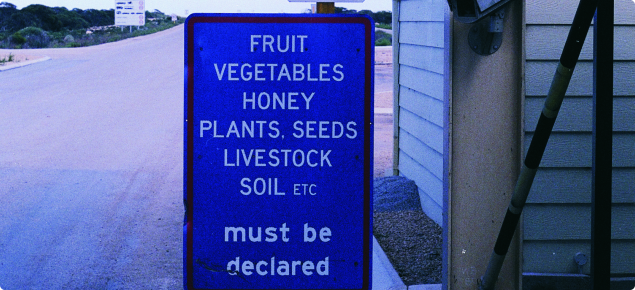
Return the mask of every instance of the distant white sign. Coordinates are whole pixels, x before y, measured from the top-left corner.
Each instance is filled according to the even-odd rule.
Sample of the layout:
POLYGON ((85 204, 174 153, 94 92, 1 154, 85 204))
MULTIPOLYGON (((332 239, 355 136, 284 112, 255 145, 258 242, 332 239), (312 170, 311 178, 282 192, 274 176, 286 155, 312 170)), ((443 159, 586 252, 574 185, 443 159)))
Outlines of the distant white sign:
POLYGON ((120 0, 115 0, 115 25, 128 26, 141 26, 145 25, 145 0, 128 0, 124 1, 120 0))

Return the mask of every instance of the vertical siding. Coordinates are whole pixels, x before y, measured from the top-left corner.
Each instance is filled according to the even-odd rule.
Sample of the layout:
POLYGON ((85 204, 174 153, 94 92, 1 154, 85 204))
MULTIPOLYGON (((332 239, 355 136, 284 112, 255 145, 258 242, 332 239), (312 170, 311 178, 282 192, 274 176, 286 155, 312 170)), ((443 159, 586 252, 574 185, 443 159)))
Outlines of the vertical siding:
MULTIPOLYGON (((555 126, 530 194, 524 213, 523 244, 523 272, 556 273, 579 273, 572 257, 579 251, 590 257, 590 222, 592 142, 591 137, 592 123, 593 55, 593 30, 591 27, 555 126)), ((633 223, 635 210, 635 79, 632 74, 635 70, 635 3, 630 0, 615 0, 616 9, 614 83, 614 107, 613 168, 612 259, 611 272, 615 274, 635 274, 635 227, 633 223)), ((578 3, 578 0, 536 0, 526 2, 526 56, 525 145, 527 149, 539 116, 578 3)), ((588 274, 591 267, 588 263, 582 268, 582 272, 588 274)))
POLYGON ((424 212, 440 225, 442 224, 443 193, 443 127, 444 73, 445 11, 448 3, 444 0, 401 0, 400 4, 399 27, 399 123, 399 168, 400 174, 416 182, 424 212))

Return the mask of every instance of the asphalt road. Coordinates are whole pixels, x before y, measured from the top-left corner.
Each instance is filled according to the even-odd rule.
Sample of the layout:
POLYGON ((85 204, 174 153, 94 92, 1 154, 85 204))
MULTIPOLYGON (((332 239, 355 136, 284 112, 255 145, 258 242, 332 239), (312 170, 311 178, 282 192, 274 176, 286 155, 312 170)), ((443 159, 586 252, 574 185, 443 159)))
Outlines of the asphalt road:
MULTIPOLYGON (((15 69, 0 72, 0 288, 5 290, 24 289, 180 289, 182 285, 182 241, 183 71, 183 25, 157 34, 86 48, 29 50, 29 55, 48 55, 51 60, 15 69)), ((376 147, 381 144, 380 155, 386 162, 374 171, 382 174, 392 162, 392 137, 392 116, 376 115, 376 147)), ((383 77, 377 77, 376 89, 386 90, 392 87, 391 68, 386 65, 376 67, 383 70, 383 77)))
POLYGON ((393 157, 393 117, 392 113, 393 109, 393 76, 392 53, 392 47, 377 47, 375 51, 375 82, 374 89, 375 93, 374 97, 375 113, 374 120, 375 124, 374 131, 375 136, 374 141, 374 177, 384 177, 387 172, 392 175, 393 157))
POLYGON ((22 289, 177 289, 182 287, 182 224, 183 212, 182 189, 183 59, 183 26, 157 34, 89 48, 33 50, 27 53, 49 55, 51 60, 0 73, 0 232, 0 287, 5 290, 22 289))

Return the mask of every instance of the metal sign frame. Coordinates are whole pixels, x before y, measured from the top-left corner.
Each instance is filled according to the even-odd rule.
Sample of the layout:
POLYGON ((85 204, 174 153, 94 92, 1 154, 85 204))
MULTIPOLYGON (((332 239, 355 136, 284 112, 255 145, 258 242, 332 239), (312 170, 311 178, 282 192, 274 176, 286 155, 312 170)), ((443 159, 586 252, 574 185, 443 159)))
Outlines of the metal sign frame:
MULTIPOLYGON (((257 14, 194 14, 187 18, 185 29, 185 80, 184 165, 184 194, 186 209, 184 232, 184 285, 187 289, 371 289, 372 241, 372 217, 373 101, 373 89, 374 23, 369 17, 353 15, 257 14), (247 218, 257 221, 267 221, 277 219, 261 213, 244 216, 241 211, 228 212, 246 206, 243 198, 235 202, 228 199, 213 199, 217 196, 242 196, 238 193, 215 183, 211 185, 222 187, 208 190, 197 184, 213 181, 202 180, 201 176, 217 178, 222 181, 231 180, 235 183, 244 181, 233 179, 237 167, 227 168, 219 166, 214 160, 225 158, 225 166, 227 166, 227 150, 224 157, 219 153, 201 154, 203 143, 195 139, 201 139, 204 131, 216 125, 200 118, 208 110, 204 106, 213 106, 219 110, 209 113, 216 118, 245 119, 246 113, 233 111, 226 104, 232 101, 226 96, 210 93, 209 88, 215 88, 225 94, 240 85, 240 81, 220 83, 220 69, 210 67, 210 63, 202 64, 203 41, 214 44, 208 47, 217 47, 210 36, 222 38, 220 30, 216 30, 216 25, 222 25, 222 32, 228 27, 236 26, 236 29, 223 35, 231 36, 220 41, 243 37, 249 38, 250 29, 262 31, 263 27, 282 27, 279 31, 293 31, 295 26, 302 27, 303 31, 312 31, 316 34, 323 33, 328 25, 331 32, 336 27, 343 27, 347 31, 338 36, 340 40, 361 39, 353 33, 363 33, 363 44, 356 51, 363 54, 363 63, 357 62, 359 70, 351 68, 346 76, 364 83, 356 82, 354 86, 360 89, 360 95, 344 95, 340 88, 329 90, 328 95, 322 95, 325 101, 317 104, 320 108, 319 115, 324 116, 324 120, 336 119, 340 111, 354 114, 354 123, 358 126, 355 134, 348 137, 359 136, 355 143, 357 147, 345 145, 341 141, 333 139, 319 140, 319 144, 330 144, 342 152, 331 155, 333 163, 340 161, 333 155, 346 156, 345 166, 339 169, 337 177, 325 186, 323 182, 316 188, 330 188, 342 183, 341 192, 332 193, 331 197, 339 196, 340 202, 334 207, 331 201, 312 201, 310 206, 321 210, 313 213, 317 220, 303 220, 299 223, 280 226, 275 230, 290 232, 290 235, 302 236, 304 240, 294 243, 278 244, 278 248, 242 243, 249 253, 260 253, 268 251, 271 257, 271 280, 258 279, 257 275, 246 276, 245 272, 241 273, 239 260, 230 267, 232 260, 223 259, 223 263, 212 261, 230 250, 221 246, 228 244, 228 229, 235 241, 240 241, 239 228, 234 224, 230 224, 233 218, 243 221, 247 218), (334 246, 314 247, 308 254, 296 259, 304 259, 297 271, 303 270, 308 256, 337 248, 337 254, 331 255, 330 265, 333 275, 329 279, 313 280, 317 275, 319 263, 314 264, 313 276, 303 273, 311 278, 295 276, 290 280, 275 280, 274 258, 284 259, 284 254, 289 252, 298 253, 307 249, 306 244, 308 236, 314 237, 319 245, 330 243, 334 246), (208 207, 226 209, 228 211, 210 213, 203 210, 204 206, 198 204, 217 204, 208 207), (201 278, 195 275, 204 271, 214 278, 201 278), (202 78, 206 70, 212 73, 209 79, 202 78), (240 280, 254 279, 255 283, 245 284, 240 280), (224 227, 225 241, 220 241, 222 234, 220 227, 224 227), (334 224, 324 225, 325 220, 339 221, 334 224), (351 219, 351 223, 341 222, 344 217, 351 219), (356 185, 350 189, 344 185, 348 183, 356 185), (213 77, 218 77, 219 83, 213 83, 213 77), (340 238, 350 233, 352 237, 344 239, 340 238), (215 253, 212 259, 207 252, 215 253), (240 117, 234 117, 233 113, 239 113, 240 117), (223 282, 231 277, 233 281, 223 282), (351 167, 347 164, 358 164, 351 167)), ((309 175, 303 169, 281 170, 279 174, 288 174, 285 180, 299 180, 308 176, 319 176, 321 182, 333 177, 326 169, 313 169, 309 175)), ((349 48, 343 43, 331 43, 326 52, 320 53, 320 57, 328 56, 339 60, 343 59, 342 63, 358 61, 346 56, 345 50, 349 48)), ((235 139, 232 144, 237 144, 231 149, 268 147, 266 137, 255 141, 235 139)), ((299 202, 297 207, 292 206, 296 203, 286 201, 289 211, 285 213, 288 218, 308 215, 298 214, 310 201, 299 202)), ((256 206, 262 208, 281 206, 275 201, 268 200, 256 206)), ((232 49, 219 50, 231 56, 240 52, 238 46, 232 46, 232 49)), ((224 141, 230 138, 206 139, 205 144, 224 141)), ((279 58, 278 63, 299 61, 297 59, 279 58)), ((279 111, 273 114, 260 116, 275 116, 286 122, 279 111)), ((239 172, 246 174, 256 167, 246 167, 239 172)), ((312 76, 321 80, 324 73, 320 65, 319 75, 312 76)), ((320 149, 312 140, 296 141, 305 144, 313 144, 320 149)), ((276 231, 262 226, 263 234, 276 231)), ((294 140, 288 137, 285 144, 293 144, 294 140)), ((322 134, 322 128, 320 124, 315 134, 322 134)), ((255 193, 257 186, 254 181, 253 187, 248 188, 255 193)), ((317 47, 309 47, 306 51, 318 51, 317 47)), ((240 59, 241 64, 248 62, 252 59, 240 59)), ((287 191, 287 195, 295 194, 295 188, 291 188, 292 193, 287 191)), ((214 61, 218 61, 218 53, 214 53, 214 61)), ((273 185, 269 180, 269 194, 273 185)), ((255 262, 247 267, 258 267, 255 262)), ((280 125, 279 131, 284 131, 284 125, 280 125)), ((254 222, 254 228, 263 224, 254 222)), ((241 237, 250 239, 249 233, 241 237)), ((246 233, 248 225, 242 225, 246 233)), ((276 238, 281 238, 285 235, 278 234, 276 238)), ((315 83, 306 82, 308 87, 315 83)), ((237 98, 245 96, 230 95, 237 98)), ((269 171, 277 171, 276 167, 269 171)), ((243 256, 243 261, 249 259, 243 256)), ((320 161, 324 161, 323 154, 320 161)), ((229 80, 229 71, 226 76, 229 80)), ((265 271, 263 266, 260 270, 265 271)))
POLYGON ((480 2, 485 2, 484 7, 486 9, 481 9, 482 3, 479 3, 479 0, 447 0, 451 11, 454 13, 454 18, 461 22, 466 23, 473 23, 489 15, 497 10, 506 4, 511 0, 502 0, 482 1, 480 2))
POLYGON ((145 26, 145 0, 115 0, 115 26, 145 26))

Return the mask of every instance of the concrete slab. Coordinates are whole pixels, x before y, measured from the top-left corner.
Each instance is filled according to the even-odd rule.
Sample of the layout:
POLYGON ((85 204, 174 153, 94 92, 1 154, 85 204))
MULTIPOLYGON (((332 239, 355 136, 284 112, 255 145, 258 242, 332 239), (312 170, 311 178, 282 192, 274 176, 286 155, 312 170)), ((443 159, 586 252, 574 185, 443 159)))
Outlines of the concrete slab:
POLYGON ((374 108, 374 112, 375 114, 379 114, 392 115, 393 113, 393 108, 374 108))
POLYGON ((425 285, 416 285, 408 286, 408 290, 441 290, 442 288, 442 284, 427 284, 425 285))
POLYGON ((379 290, 407 290, 407 286, 403 282, 396 271, 394 269, 383 250, 374 237, 373 238, 373 254, 372 277, 372 289, 379 290))

